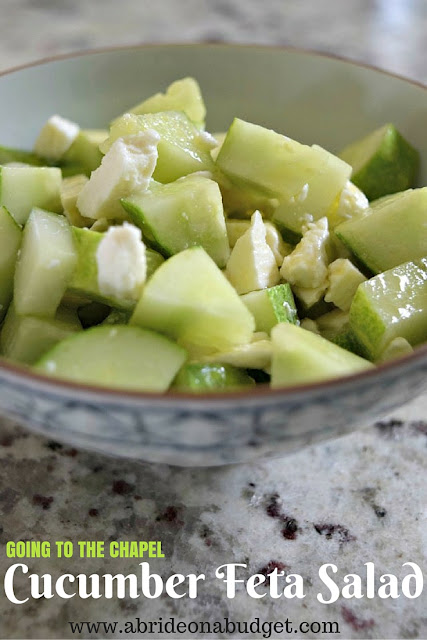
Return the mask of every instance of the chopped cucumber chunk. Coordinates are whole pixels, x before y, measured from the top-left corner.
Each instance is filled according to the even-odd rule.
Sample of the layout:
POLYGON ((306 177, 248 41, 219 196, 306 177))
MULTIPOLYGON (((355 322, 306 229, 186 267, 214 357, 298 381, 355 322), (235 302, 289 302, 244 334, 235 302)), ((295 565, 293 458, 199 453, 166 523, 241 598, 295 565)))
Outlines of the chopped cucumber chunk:
POLYGON ((365 357, 366 353, 363 347, 351 327, 350 322, 334 335, 330 334, 322 333, 322 335, 335 344, 361 357, 365 357))
POLYGON ((0 323, 3 319, 12 298, 15 268, 16 261, 22 238, 22 232, 20 227, 13 218, 5 207, 0 207, 0 323))
POLYGON ((280 322, 287 322, 298 323, 298 318, 294 300, 291 288, 289 284, 282 284, 259 291, 254 291, 242 296, 243 301, 255 319, 256 327, 256 332, 260 331, 270 333, 273 326, 280 322))
POLYGON ((290 231, 291 241, 301 235, 302 227, 309 221, 320 218, 326 214, 344 187, 351 174, 351 167, 320 147, 303 145, 287 137, 270 130, 236 118, 231 125, 216 162, 219 168, 239 185, 246 184, 250 187, 261 190, 279 199, 281 204, 273 215, 273 220, 281 229, 290 231))
POLYGON ((376 363, 382 363, 387 361, 413 353, 414 349, 405 338, 397 337, 392 340, 385 348, 379 356, 376 363))
POLYGON ((142 286, 145 280, 147 265, 144 245, 140 239, 140 231, 125 222, 125 226, 110 227, 106 234, 86 229, 72 228, 77 255, 77 264, 68 286, 70 292, 88 297, 88 298, 111 306, 125 309, 133 307, 139 298, 142 286))
POLYGON ((59 161, 70 147, 78 135, 79 131, 79 126, 75 123, 58 115, 52 115, 41 130, 34 146, 34 151, 37 155, 47 159, 53 162, 59 161))
POLYGON ((206 114, 206 110, 200 88, 196 80, 190 77, 186 77, 172 83, 167 89, 165 93, 157 93, 127 111, 131 113, 138 115, 168 111, 182 111, 197 127, 204 127, 204 122, 206 114))
POLYGON ((314 320, 310 318, 306 317, 301 320, 300 325, 303 328, 316 334, 321 334, 321 332, 317 324, 317 320, 314 320))
POLYGON ((211 144, 206 138, 182 112, 168 111, 159 113, 140 115, 126 114, 112 125, 109 138, 101 146, 101 150, 105 153, 118 138, 132 136, 148 130, 157 132, 160 137, 160 141, 158 145, 158 160, 153 176, 155 180, 164 183, 172 182, 182 176, 198 171, 209 170, 213 169, 213 161, 210 155, 211 144))
POLYGON ((326 302, 330 302, 343 311, 349 311, 352 300, 360 283, 364 282, 366 278, 349 260, 340 258, 331 263, 328 267, 328 287, 324 298, 326 302))
POLYGON ((108 137, 108 131, 100 129, 81 130, 72 144, 63 157, 63 170, 68 166, 75 166, 80 168, 79 173, 84 173, 89 177, 93 171, 98 168, 101 163, 103 157, 99 147, 108 137))
POLYGON ((223 143, 226 137, 227 133, 225 132, 214 132, 213 137, 216 141, 216 145, 211 151, 211 157, 215 162, 217 158, 223 143))
POLYGON ((278 206, 279 202, 277 198, 260 190, 246 184, 238 184, 220 171, 218 166, 216 166, 215 177, 220 187, 225 211, 230 217, 241 218, 245 219, 251 216, 254 210, 260 210, 266 216, 270 218, 275 210, 278 206))
POLYGON ((45 318, 26 315, 17 315, 13 303, 7 314, 0 336, 0 343, 2 355, 9 359, 27 364, 33 364, 47 351, 59 342, 78 331, 82 328, 75 312, 65 308, 59 308, 54 318, 45 318))
POLYGON ((317 318, 316 324, 323 336, 326 333, 335 334, 342 330, 349 322, 349 313, 338 309, 334 309, 334 310, 317 318))
POLYGON ((365 351, 351 328, 349 318, 349 313, 339 309, 335 309, 317 318, 316 325, 321 335, 328 340, 347 350, 364 357, 365 351))
POLYGON ((304 174, 313 171, 314 165, 318 164, 318 154, 310 147, 303 145, 269 129, 235 118, 229 130, 222 146, 216 162, 219 168, 232 179, 236 180, 238 184, 247 184, 253 188, 257 188, 272 196, 289 197, 300 192, 307 181, 304 174))
POLYGON ((319 220, 324 216, 328 216, 332 206, 345 187, 351 175, 351 167, 335 156, 317 145, 313 145, 312 150, 317 151, 319 170, 311 176, 307 174, 307 181, 299 192, 289 197, 284 197, 273 214, 272 219, 281 230, 285 238, 292 242, 301 236, 308 222, 319 220))
POLYGON ((49 212, 34 208, 29 217, 23 233, 22 245, 16 268, 14 284, 14 301, 16 312, 21 315, 31 315, 53 317, 60 303, 77 262, 77 256, 70 226, 65 217, 49 212))
POLYGON ((419 154, 412 146, 397 130, 392 124, 386 124, 360 140, 349 145, 341 151, 340 156, 344 161, 351 165, 353 169, 352 178, 353 183, 365 193, 369 200, 374 200, 383 196, 405 190, 414 185, 418 171, 419 161, 419 154))
POLYGON ((332 343, 318 335, 290 323, 281 323, 272 328, 272 346, 273 352, 271 372, 271 384, 274 388, 320 381, 331 378, 350 375, 368 369, 373 366, 370 362, 332 343))
POLYGON ((380 273, 405 262, 419 259, 427 255, 427 187, 409 190, 384 199, 375 204, 367 215, 343 223, 337 227, 335 231, 338 237, 354 254, 361 263, 374 273, 380 273))
POLYGON ((153 239, 158 249, 168 257, 192 246, 202 246, 219 267, 224 267, 229 256, 229 247, 220 190, 216 182, 201 175, 190 175, 165 185, 154 183, 150 189, 136 194, 122 201, 122 205, 134 223, 147 233, 148 240, 153 239))
POLYGON ((82 174, 77 174, 77 175, 63 179, 60 192, 61 202, 64 212, 64 213, 71 225, 78 227, 83 227, 88 226, 93 222, 90 218, 86 218, 81 215, 77 207, 77 200, 81 191, 88 181, 87 175, 82 174))
POLYGON ((104 157, 101 164, 92 174, 88 182, 84 185, 77 198, 77 207, 82 215, 96 220, 101 218, 118 219, 125 217, 123 208, 119 200, 126 197, 139 190, 147 189, 157 161, 157 147, 159 140, 158 134, 152 130, 146 130, 125 138, 116 140, 104 157))
POLYGON ((103 325, 91 328, 65 339, 42 357, 35 367, 38 372, 82 383, 140 391, 152 391, 163 392, 167 390, 186 358, 185 350, 164 337, 153 332, 123 325, 107 326, 103 325))
POLYGON ((252 342, 236 346, 228 351, 224 351, 214 352, 213 354, 200 356, 199 359, 204 362, 219 362, 243 369, 253 369, 266 371, 270 371, 272 355, 272 347, 271 342, 268 338, 267 334, 256 334, 258 339, 254 338, 252 342))
POLYGON ((44 160, 32 152, 3 146, 0 146, 0 165, 6 165, 12 163, 20 163, 25 165, 38 166, 42 166, 45 164, 44 160))
POLYGON ((345 148, 339 157, 318 146, 300 143, 270 129, 235 118, 227 132, 213 135, 204 130, 206 111, 198 82, 187 76, 141 102, 113 121, 109 130, 84 128, 55 114, 43 126, 31 152, 0 146, 0 324, 0 347, 4 357, 34 366, 38 372, 96 385, 161 392, 170 388, 195 392, 233 389, 267 382, 279 387, 348 375, 412 351, 420 342, 427 342, 427 187, 413 189, 420 156, 390 123, 345 148))
POLYGON ((398 337, 405 338, 413 347, 427 339, 427 257, 417 262, 408 262, 378 275, 360 285, 353 300, 350 311, 350 325, 356 336, 363 346, 368 358, 376 360, 390 342, 398 337))
POLYGON ((164 257, 159 253, 151 249, 146 248, 146 264, 147 262, 146 271, 146 279, 150 278, 153 274, 164 261, 164 257))
POLYGON ((228 219, 226 222, 226 226, 229 244, 230 248, 234 247, 238 239, 249 229, 251 224, 250 220, 232 219, 228 219))
POLYGON ((9 167, 1 166, 0 171, 0 205, 5 205, 19 224, 25 224, 32 209, 36 207, 59 213, 62 209, 60 195, 62 177, 61 170, 55 167, 9 167))
POLYGON ((120 224, 121 220, 115 220, 113 219, 109 220, 106 218, 100 218, 94 222, 89 226, 90 230, 102 233, 106 231, 111 227, 109 226, 114 226, 118 224, 120 224))
POLYGON ((255 326, 254 319, 236 292, 213 261, 202 248, 191 248, 177 254, 162 264, 147 282, 130 322, 137 325, 164 333, 184 344, 192 344, 215 351, 250 342, 255 326))
POLYGON ((232 366, 219 363, 188 363, 183 366, 176 377, 172 386, 174 390, 185 391, 199 392, 232 391, 241 388, 254 386, 254 380, 242 370, 232 366))

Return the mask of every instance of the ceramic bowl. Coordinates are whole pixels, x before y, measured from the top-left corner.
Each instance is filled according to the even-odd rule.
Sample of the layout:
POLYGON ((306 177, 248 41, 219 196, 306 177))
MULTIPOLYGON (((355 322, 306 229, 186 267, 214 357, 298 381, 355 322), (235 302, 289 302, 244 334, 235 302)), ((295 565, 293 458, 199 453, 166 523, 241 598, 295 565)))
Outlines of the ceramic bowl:
MULTIPOLYGON (((252 46, 214 45, 159 45, 95 52, 47 61, 4 74, 0 78, 0 143, 30 148, 43 122, 54 112, 70 118, 87 127, 103 126, 126 108, 181 77, 192 75, 199 81, 208 107, 208 129, 215 132, 226 129, 235 115, 265 125, 304 142, 320 144, 333 151, 390 120, 420 149, 423 161, 421 183, 427 184, 427 90, 418 84, 364 66, 309 52, 252 46)), ((200 397, 118 392, 45 379, 8 363, 0 363, 0 412, 13 417, 51 438, 109 454, 185 466, 206 466, 248 461, 261 456, 278 456, 313 442, 347 433, 400 405, 422 391, 426 387, 427 347, 422 347, 412 355, 361 374, 324 383, 277 390, 260 388, 253 391, 200 397)))

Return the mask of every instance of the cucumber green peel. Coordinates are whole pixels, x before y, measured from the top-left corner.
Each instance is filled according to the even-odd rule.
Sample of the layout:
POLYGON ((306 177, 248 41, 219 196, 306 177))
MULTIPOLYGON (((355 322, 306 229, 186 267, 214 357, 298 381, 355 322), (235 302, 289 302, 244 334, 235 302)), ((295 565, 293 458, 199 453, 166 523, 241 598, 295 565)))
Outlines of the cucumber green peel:
POLYGON ((230 251, 220 190, 216 182, 204 176, 190 174, 172 183, 166 184, 153 184, 151 188, 121 201, 124 208, 136 226, 140 227, 143 233, 147 234, 148 239, 153 238, 156 247, 166 256, 171 256, 191 246, 202 246, 220 268, 225 267, 230 251))
POLYGON ((190 363, 184 365, 176 377, 171 389, 182 391, 201 392, 212 392, 226 390, 224 391, 254 386, 254 380, 242 370, 227 364, 215 363, 203 364, 205 363, 190 363))
POLYGON ((83 329, 76 314, 68 309, 59 309, 54 318, 37 317, 28 315, 18 315, 11 304, 7 314, 0 337, 0 344, 3 355, 9 359, 30 365, 34 363, 47 351, 59 342, 83 329))
POLYGON ((28 165, 37 166, 45 166, 45 162, 39 156, 32 152, 27 151, 4 146, 0 146, 0 165, 5 165, 9 163, 23 163, 28 165))
POLYGON ((61 300, 65 293, 68 282, 76 266, 77 258, 72 236, 71 228, 65 217, 39 209, 34 208, 31 213, 24 229, 20 253, 17 261, 14 282, 14 301, 17 313, 21 315, 31 315, 45 317, 54 317, 61 300))
POLYGON ((15 221, 9 212, 5 207, 0 207, 0 323, 3 319, 13 296, 13 280, 15 271, 15 267, 19 249, 21 245, 22 235, 21 227, 15 221))
POLYGON ((274 326, 280 322, 290 322, 298 325, 298 316, 292 291, 289 284, 282 284, 273 287, 258 291, 254 291, 243 295, 242 299, 245 304, 254 317, 256 324, 256 331, 269 333, 274 326))
POLYGON ((416 189, 411 189, 373 204, 370 212, 366 215, 340 224, 335 230, 336 235, 371 272, 377 274, 411 260, 417 260, 427 255, 427 187, 416 189))
POLYGON ((290 323, 280 323, 272 329, 273 355, 271 374, 271 383, 274 388, 295 384, 314 382, 359 372, 374 367, 370 362, 332 343, 320 336, 290 323))
POLYGON ((427 340, 427 257, 419 261, 405 263, 374 277, 360 285, 353 300, 350 311, 350 327, 364 350, 364 355, 373 361, 377 360, 390 342, 398 337, 406 339, 410 345, 415 346, 427 340))
POLYGON ((250 342, 255 326, 254 319, 234 289, 214 262, 201 247, 193 247, 175 255, 161 265, 146 284, 141 297, 130 320, 131 324, 161 332, 185 345, 193 345, 212 351, 224 349, 250 342))
POLYGON ((361 189, 370 200, 374 200, 383 196, 399 192, 414 186, 416 181, 419 165, 419 153, 412 146, 399 132, 394 125, 389 123, 376 130, 360 140, 351 144, 343 149, 340 154, 341 158, 353 167, 352 182, 361 189))

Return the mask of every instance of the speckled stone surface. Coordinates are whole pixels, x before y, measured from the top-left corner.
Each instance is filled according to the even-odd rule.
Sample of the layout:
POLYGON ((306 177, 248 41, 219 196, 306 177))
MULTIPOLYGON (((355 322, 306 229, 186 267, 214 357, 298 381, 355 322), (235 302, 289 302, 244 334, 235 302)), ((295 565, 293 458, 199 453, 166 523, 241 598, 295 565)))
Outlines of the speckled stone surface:
MULTIPOLYGON (((34 435, 4 419, 0 426, 0 543, 10 540, 162 540, 165 560, 150 560, 152 570, 165 576, 178 572, 206 573, 207 579, 197 599, 118 600, 42 599, 17 607, 0 595, 0 638, 73 638, 67 621, 119 621, 119 627, 138 616, 143 619, 220 620, 227 616, 234 620, 291 620, 295 626, 302 621, 338 621, 342 638, 427 638, 426 594, 414 600, 340 600, 326 607, 315 599, 320 587, 317 571, 323 563, 334 562, 339 568, 339 577, 352 572, 363 574, 364 562, 374 562, 379 573, 400 573, 402 562, 416 562, 426 571, 427 529, 427 398, 422 397, 384 421, 340 440, 313 447, 281 460, 210 470, 185 470, 112 459, 77 451, 34 435), (252 600, 240 587, 234 600, 224 598, 224 585, 212 577, 215 568, 228 561, 248 564, 247 576, 276 567, 303 575, 308 590, 305 600, 252 600)), ((0 65, 3 69, 45 56, 92 47, 154 41, 220 40, 288 44, 319 49, 365 61, 426 82, 425 54, 427 42, 427 3, 423 0, 270 1, 130 0, 61 0, 0 0, 0 65)), ((42 573, 135 573, 139 560, 63 560, 52 557, 48 560, 27 560, 31 571, 42 573)), ((2 551, 0 555, 0 576, 11 563, 2 551)), ((100 633, 82 633, 81 637, 104 637, 100 633)))
POLYGON ((218 41, 291 45, 331 52, 373 64, 426 82, 427 76, 423 53, 427 45, 427 3, 423 0, 298 0, 161 0, 157 2, 150 0, 60 0, 1 0, 0 45, 0 67, 6 68, 38 58, 89 48, 145 42, 218 41))

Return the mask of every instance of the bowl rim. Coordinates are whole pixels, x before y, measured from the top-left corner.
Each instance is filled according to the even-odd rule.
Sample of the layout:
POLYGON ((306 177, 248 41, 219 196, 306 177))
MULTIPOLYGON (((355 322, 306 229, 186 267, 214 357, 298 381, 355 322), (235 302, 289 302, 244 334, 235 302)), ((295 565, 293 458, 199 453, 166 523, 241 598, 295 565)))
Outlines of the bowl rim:
MULTIPOLYGON (((170 404, 181 400, 186 403, 191 402, 198 404, 206 402, 213 403, 233 402, 247 398, 255 399, 282 398, 303 394, 307 392, 324 391, 354 383, 367 381, 382 374, 405 369, 407 365, 427 359, 427 344, 423 344, 415 348, 414 352, 380 364, 373 368, 350 375, 333 378, 321 381, 278 388, 272 388, 264 384, 258 385, 254 388, 225 392, 206 393, 184 392, 169 390, 165 393, 140 391, 86 384, 36 373, 25 366, 0 358, 0 379, 3 372, 11 374, 31 383, 39 383, 48 391, 78 391, 99 396, 108 396, 110 400, 122 398, 130 400, 155 400, 170 404)), ((394 78, 427 91, 427 85, 419 81, 365 62, 358 61, 333 53, 295 46, 223 42, 202 42, 159 42, 109 46, 87 49, 45 57, 0 71, 0 78, 21 71, 55 62, 76 59, 87 56, 126 51, 161 48, 166 49, 180 48, 245 49, 267 51, 287 52, 339 61, 355 67, 370 70, 394 78)))

